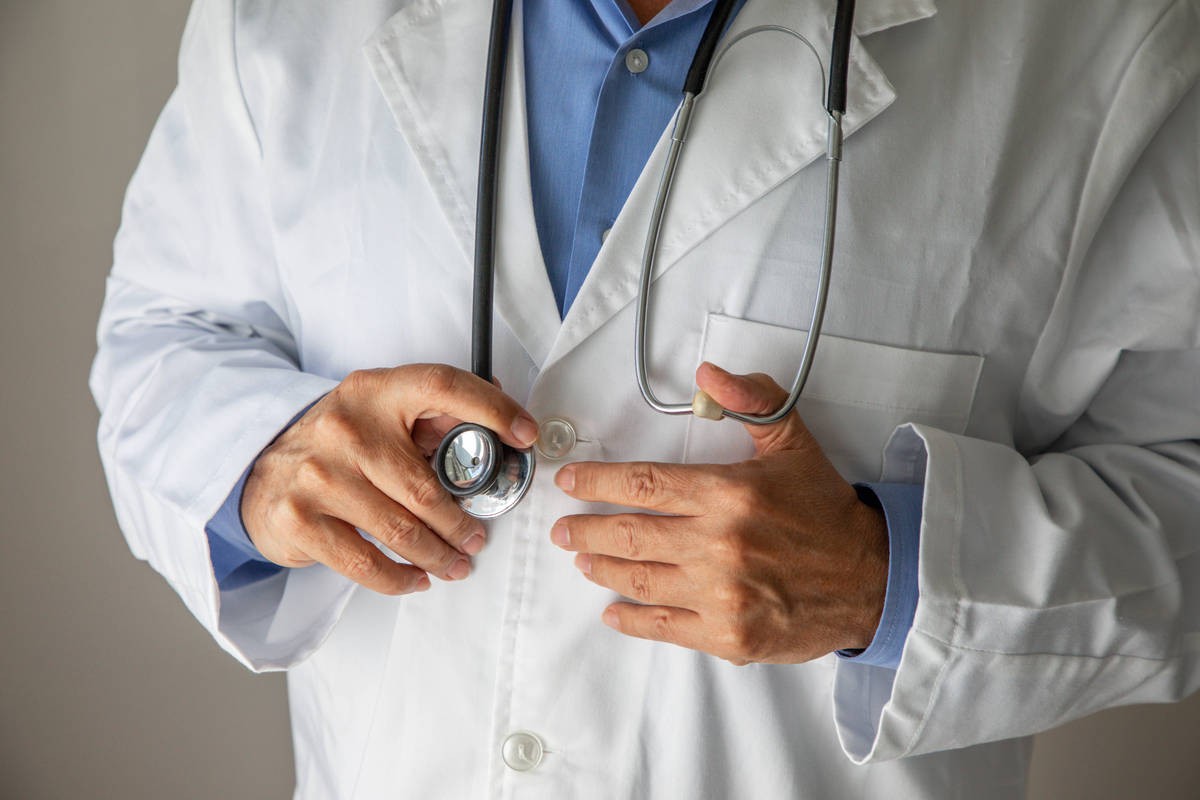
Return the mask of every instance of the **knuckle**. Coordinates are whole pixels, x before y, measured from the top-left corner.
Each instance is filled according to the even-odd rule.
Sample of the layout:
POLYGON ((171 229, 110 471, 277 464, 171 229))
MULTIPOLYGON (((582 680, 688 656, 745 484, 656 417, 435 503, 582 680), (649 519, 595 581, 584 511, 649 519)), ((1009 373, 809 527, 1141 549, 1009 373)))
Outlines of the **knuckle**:
POLYGON ((718 563, 737 571, 746 566, 749 559, 748 544, 739 530, 735 528, 730 528, 714 535, 711 541, 714 560, 718 563))
POLYGON ((310 494, 320 494, 332 486, 334 480, 332 470, 323 460, 310 455, 301 459, 296 466, 295 485, 303 492, 310 494))
POLYGON ((641 502, 650 502, 661 492, 661 476, 658 469, 650 464, 641 463, 632 465, 625 475, 625 494, 636 501, 641 502))
POLYGON ((746 376, 749 380, 765 390, 769 391, 772 396, 770 399, 776 399, 780 394, 785 394, 785 390, 768 374, 760 372, 755 372, 746 376))
POLYGON ((735 624, 728 627, 721 638, 721 651, 724 658, 731 660, 744 658, 747 641, 746 631, 735 624))
POLYGON ((448 365, 440 364, 433 364, 425 367, 418 379, 419 389, 422 395, 430 397, 439 397, 454 394, 459 380, 459 372, 448 365))
POLYGON ((320 439, 341 443, 354 442, 359 439, 358 428, 351 412, 343 404, 332 404, 327 408, 321 411, 314 420, 314 430, 320 439))
POLYGON ((720 490, 726 498, 732 510, 740 516, 750 516, 761 510, 764 501, 763 492, 763 480, 757 465, 750 463, 729 471, 722 476, 720 490))
POLYGON ((740 483, 736 477, 733 468, 727 467, 711 471, 706 477, 703 488, 709 496, 713 505, 725 510, 734 510, 734 500, 738 495, 740 483))
POLYGON ((374 581, 379 575, 382 569, 378 560, 374 558, 364 549, 354 549, 346 548, 340 555, 339 560, 343 573, 356 582, 365 583, 374 581))
POLYGON ((737 583, 726 583, 716 591, 722 604, 721 617, 724 621, 719 639, 720 650, 725 657, 745 661, 757 661, 763 642, 763 627, 754 612, 754 599, 750 590, 737 583))
POLYGON ((293 533, 308 525, 310 514, 308 506, 296 495, 288 494, 282 498, 271 507, 270 520, 272 529, 282 533, 293 533))
POLYGON ((748 590, 741 583, 734 581, 726 581, 718 585, 714 591, 715 597, 720 605, 735 622, 742 619, 750 604, 748 590))
POLYGON ((731 623, 729 635, 730 653, 734 658, 749 662, 758 660, 762 642, 762 638, 757 626, 744 617, 735 620, 731 623))
POLYGON ((613 534, 615 548, 619 553, 632 560, 640 560, 641 550, 639 543, 639 538, 636 524, 629 518, 618 518, 615 523, 615 529, 613 534))
POLYGON ((662 640, 672 640, 675 638, 674 633, 674 625, 670 614, 664 610, 660 610, 655 613, 651 620, 651 631, 654 638, 662 640))
POLYGON ((441 504, 445 497, 445 492, 435 475, 430 472, 426 472, 414 479, 411 489, 409 502, 414 508, 427 511, 435 508, 441 504))
POLYGON ((377 534, 379 538, 395 548, 409 549, 416 541, 418 537, 418 529, 416 523, 412 520, 402 516, 395 515, 383 518, 380 523, 380 529, 377 534))
POLYGON ((343 378, 338 387, 340 394, 346 394, 354 396, 361 396, 373 392, 381 371, 374 369, 361 369, 352 371, 343 378))
POLYGON ((359 370, 354 370, 345 375, 337 386, 335 393, 337 395, 359 395, 364 389, 367 378, 363 371, 359 370))
POLYGON ((628 577, 630 596, 634 599, 645 602, 651 598, 653 593, 653 579, 649 565, 642 563, 637 563, 631 567, 628 577))

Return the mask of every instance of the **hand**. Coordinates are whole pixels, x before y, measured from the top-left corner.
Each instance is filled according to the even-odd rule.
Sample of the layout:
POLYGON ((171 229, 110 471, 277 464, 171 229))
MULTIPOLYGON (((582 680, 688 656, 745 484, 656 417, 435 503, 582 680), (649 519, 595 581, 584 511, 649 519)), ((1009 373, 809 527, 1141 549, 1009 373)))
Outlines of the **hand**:
MULTIPOLYGON (((867 647, 881 616, 887 580, 889 542, 883 514, 859 501, 855 489, 839 476, 795 411, 774 426, 745 426, 755 443, 756 457, 734 465, 685 465, 650 463, 577 463, 564 467, 556 477, 557 486, 576 499, 634 507, 667 514, 576 515, 558 520, 550 535, 555 544, 578 553, 575 564, 591 580, 638 602, 615 602, 604 611, 602 621, 624 634, 672 643, 716 655, 739 665, 751 662, 790 663, 804 662, 838 649, 867 647)), ((726 409, 761 414, 777 408, 787 393, 765 375, 735 376, 707 363, 697 371, 697 384, 726 409)))
POLYGON ((508 445, 527 448, 537 438, 537 422, 503 391, 467 372, 443 365, 411 365, 351 373, 261 453, 246 482, 241 504, 242 518, 251 540, 266 558, 285 567, 301 567, 320 562, 366 587, 388 595, 429 589, 428 572, 448 581, 462 579, 470 573, 470 557, 481 551, 487 534, 481 522, 467 515, 441 486, 427 460, 448 429, 465 420, 488 426, 508 445), (397 564, 357 532, 356 527, 369 533, 413 565, 397 564))

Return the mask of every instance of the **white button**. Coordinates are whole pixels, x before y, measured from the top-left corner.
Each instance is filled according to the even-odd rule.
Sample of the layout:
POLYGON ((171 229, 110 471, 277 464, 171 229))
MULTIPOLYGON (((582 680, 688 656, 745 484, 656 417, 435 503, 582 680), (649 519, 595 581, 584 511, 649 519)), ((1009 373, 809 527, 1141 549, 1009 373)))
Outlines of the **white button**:
POLYGON ((649 62, 648 54, 643 49, 632 49, 626 55, 625 60, 625 64, 630 73, 637 74, 642 73, 648 68, 649 62))
POLYGON ((602 244, 605 243, 608 237, 611 232, 611 228, 606 228, 601 232, 600 236, 602 244))
POLYGON ((544 751, 542 742, 538 736, 528 732, 515 732, 506 737, 502 745, 501 752, 503 760, 508 767, 516 771, 528 771, 538 767, 543 757, 544 751))
POLYGON ((546 458, 552 460, 562 459, 572 451, 577 441, 576 431, 571 423, 564 419, 555 417, 551 417, 543 420, 539 428, 539 434, 536 444, 537 450, 546 458))

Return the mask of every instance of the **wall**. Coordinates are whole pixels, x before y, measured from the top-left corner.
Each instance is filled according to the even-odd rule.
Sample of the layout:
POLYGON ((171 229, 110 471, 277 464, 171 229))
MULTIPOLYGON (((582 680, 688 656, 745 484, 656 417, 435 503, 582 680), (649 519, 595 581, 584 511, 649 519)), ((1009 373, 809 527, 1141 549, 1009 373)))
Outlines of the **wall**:
MULTIPOLYGON (((249 675, 217 648, 158 577, 130 556, 115 525, 94 446, 96 415, 85 382, 122 193, 155 118, 174 81, 174 61, 187 0, 0 0, 0 376, 0 643, 0 798, 284 798, 291 792, 292 771, 282 678, 249 675)), ((1153 796, 1167 800, 1200 797, 1200 697, 1180 705, 1110 711, 1038 739, 1031 797, 1060 800, 1153 796)))

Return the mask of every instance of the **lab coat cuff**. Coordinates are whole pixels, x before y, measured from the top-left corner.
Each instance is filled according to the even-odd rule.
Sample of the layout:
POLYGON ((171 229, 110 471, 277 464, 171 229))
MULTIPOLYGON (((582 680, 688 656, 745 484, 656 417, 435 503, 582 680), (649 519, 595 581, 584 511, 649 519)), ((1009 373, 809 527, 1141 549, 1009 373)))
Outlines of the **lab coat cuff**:
POLYGON ((353 584, 320 564, 302 569, 277 569, 250 556, 257 553, 247 537, 237 544, 237 552, 247 558, 222 577, 218 571, 221 552, 213 549, 213 542, 229 542, 209 529, 213 520, 226 523, 221 530, 237 543, 236 535, 246 537, 238 510, 246 476, 258 455, 312 405, 337 385, 336 381, 308 373, 276 374, 264 372, 255 383, 254 396, 231 398, 243 406, 258 404, 258 409, 226 451, 224 463, 193 504, 189 515, 207 521, 205 527, 212 607, 218 641, 241 662, 257 672, 284 669, 308 657, 328 635, 352 594, 353 584))
POLYGON ((882 614, 873 639, 867 648, 860 650, 839 650, 838 657, 867 665, 897 670, 918 601, 918 554, 924 487, 918 484, 884 483, 866 483, 854 485, 864 503, 882 510, 886 519, 889 543, 889 560, 886 592, 882 614))
MULTIPOLYGON (((958 497, 935 497, 944 490, 944 480, 931 487, 931 461, 939 461, 939 474, 956 474, 958 467, 952 451, 939 447, 932 457, 924 434, 938 432, 906 424, 896 430, 885 449, 880 483, 874 485, 906 485, 912 488, 901 490, 910 502, 920 493, 921 505, 915 521, 916 535, 901 542, 902 556, 913 572, 895 579, 901 582, 910 581, 917 598, 903 642, 899 643, 899 661, 895 668, 864 662, 858 658, 837 660, 834 684, 834 715, 838 737, 845 754, 856 764, 896 758, 910 753, 914 744, 914 734, 922 725, 931 692, 948 657, 942 642, 921 629, 921 620, 943 616, 937 602, 920 590, 927 565, 921 563, 929 528, 947 524, 946 514, 954 515, 958 497)), ((889 566, 889 594, 897 594, 893 589, 891 562, 889 566)), ((892 514, 904 514, 899 503, 892 507, 892 514)), ((889 519, 889 542, 895 526, 889 519)))

